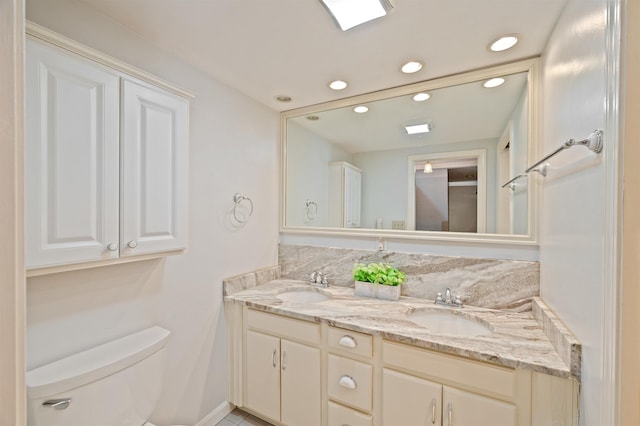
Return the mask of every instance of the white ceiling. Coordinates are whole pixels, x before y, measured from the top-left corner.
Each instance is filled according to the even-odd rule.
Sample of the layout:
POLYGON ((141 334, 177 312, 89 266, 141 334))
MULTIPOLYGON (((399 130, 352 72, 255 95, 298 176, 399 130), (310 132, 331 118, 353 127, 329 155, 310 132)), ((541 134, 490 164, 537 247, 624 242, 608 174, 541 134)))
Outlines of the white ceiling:
POLYGON ((344 32, 339 30, 318 0, 81 0, 125 25, 150 42, 173 54, 188 63, 273 109, 281 111, 411 83, 533 56, 541 53, 566 0, 395 0, 395 7, 387 16, 344 32), (514 49, 495 54, 487 49, 488 43, 502 34, 519 33, 522 40, 514 49), (405 75, 399 71, 401 64, 411 59, 418 59, 426 65, 417 74, 405 75), (351 85, 346 89, 337 93, 327 87, 328 81, 341 78, 351 85), (274 101, 276 95, 288 95, 294 99, 285 104, 274 101))

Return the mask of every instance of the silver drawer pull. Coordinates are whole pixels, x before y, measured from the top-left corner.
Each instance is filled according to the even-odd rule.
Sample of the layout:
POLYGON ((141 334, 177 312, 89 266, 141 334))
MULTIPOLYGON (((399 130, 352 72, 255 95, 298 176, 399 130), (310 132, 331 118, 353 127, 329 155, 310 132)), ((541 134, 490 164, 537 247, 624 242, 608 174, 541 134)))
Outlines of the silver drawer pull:
POLYGON ((71 398, 67 398, 63 399, 56 399, 44 401, 42 405, 47 407, 51 407, 57 410, 61 410, 66 409, 69 405, 71 401, 71 398))
POLYGON ((355 348, 357 347, 357 343, 355 339, 351 336, 347 335, 345 335, 339 339, 339 344, 342 346, 350 348, 355 348))
POLYGON ((434 397, 432 400, 432 424, 435 424, 436 422, 436 400, 434 397))
POLYGON ((348 375, 344 375, 339 379, 338 384, 341 386, 348 389, 356 389, 357 385, 354 379, 348 375))

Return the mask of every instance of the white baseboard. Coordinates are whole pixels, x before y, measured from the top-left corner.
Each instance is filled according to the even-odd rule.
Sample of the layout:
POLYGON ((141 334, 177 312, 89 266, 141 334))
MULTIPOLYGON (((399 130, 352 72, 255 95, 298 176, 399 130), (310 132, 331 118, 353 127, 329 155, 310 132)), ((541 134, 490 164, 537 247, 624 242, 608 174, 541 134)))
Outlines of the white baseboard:
POLYGON ((210 413, 204 418, 195 425, 193 426, 215 426, 219 422, 232 411, 235 407, 234 405, 226 401, 217 407, 210 413))

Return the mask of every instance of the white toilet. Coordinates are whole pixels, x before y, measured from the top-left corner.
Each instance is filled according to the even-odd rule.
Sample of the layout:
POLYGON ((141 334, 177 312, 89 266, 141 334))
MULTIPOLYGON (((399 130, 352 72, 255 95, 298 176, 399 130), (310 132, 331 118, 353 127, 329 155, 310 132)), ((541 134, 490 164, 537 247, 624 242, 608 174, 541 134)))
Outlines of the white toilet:
POLYGON ((170 332, 160 327, 152 327, 76 354, 29 371, 26 376, 28 403, 28 426, 155 426, 147 420, 155 407, 162 384, 165 356, 165 348, 170 332))

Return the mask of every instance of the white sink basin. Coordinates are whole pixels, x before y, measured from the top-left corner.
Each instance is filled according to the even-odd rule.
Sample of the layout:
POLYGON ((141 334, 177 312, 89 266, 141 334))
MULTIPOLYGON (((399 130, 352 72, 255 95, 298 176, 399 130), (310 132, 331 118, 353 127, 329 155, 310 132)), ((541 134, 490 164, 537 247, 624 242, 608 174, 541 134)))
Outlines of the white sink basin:
POLYGON ((416 310, 406 315, 408 320, 418 325, 427 329, 432 333, 452 336, 465 337, 469 337, 487 335, 492 333, 491 329, 488 325, 473 318, 466 317, 459 313, 450 311, 434 310, 416 310))
POLYGON ((324 301, 329 299, 330 297, 318 291, 311 289, 292 289, 278 294, 275 296, 284 302, 295 303, 315 303, 324 301))

